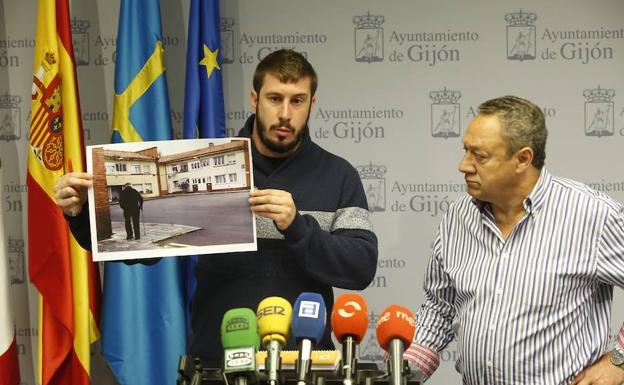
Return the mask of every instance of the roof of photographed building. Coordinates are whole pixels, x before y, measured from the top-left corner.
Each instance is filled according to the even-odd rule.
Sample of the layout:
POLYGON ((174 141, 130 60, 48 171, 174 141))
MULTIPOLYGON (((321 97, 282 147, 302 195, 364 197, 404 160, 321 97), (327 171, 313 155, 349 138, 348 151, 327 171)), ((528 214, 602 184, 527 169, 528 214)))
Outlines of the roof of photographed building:
POLYGON ((159 159, 159 162, 164 163, 198 158, 202 156, 210 156, 230 152, 234 150, 245 149, 247 141, 241 140, 232 140, 232 142, 193 150, 164 156, 159 159))
POLYGON ((128 151, 110 150, 104 149, 104 158, 107 160, 115 159, 113 160, 144 160, 153 161, 157 159, 157 157, 147 155, 137 152, 128 151))

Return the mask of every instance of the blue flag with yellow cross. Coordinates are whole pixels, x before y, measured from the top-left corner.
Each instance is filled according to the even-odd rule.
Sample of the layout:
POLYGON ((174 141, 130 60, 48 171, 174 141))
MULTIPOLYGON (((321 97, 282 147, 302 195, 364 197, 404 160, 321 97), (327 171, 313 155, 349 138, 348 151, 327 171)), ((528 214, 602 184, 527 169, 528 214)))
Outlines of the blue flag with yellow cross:
MULTIPOLYGON (((175 257, 162 259, 153 265, 138 264, 128 265, 122 262, 107 262, 105 266, 102 320, 102 348, 104 356, 121 385, 168 385, 176 382, 178 357, 186 352, 187 315, 184 272, 181 259, 175 257)), ((173 139, 162 40, 160 9, 158 0, 121 0, 115 68, 114 105, 112 129, 112 142, 129 142, 173 139)))

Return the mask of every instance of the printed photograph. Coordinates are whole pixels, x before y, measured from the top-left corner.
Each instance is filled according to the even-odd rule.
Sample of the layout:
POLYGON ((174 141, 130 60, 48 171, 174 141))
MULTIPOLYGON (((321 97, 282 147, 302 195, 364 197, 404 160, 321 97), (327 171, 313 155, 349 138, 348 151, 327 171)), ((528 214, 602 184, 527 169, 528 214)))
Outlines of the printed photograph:
POLYGON ((93 174, 93 188, 89 190, 89 202, 91 234, 98 234, 92 238, 92 252, 94 261, 100 261, 222 253, 257 250, 255 219, 248 205, 249 192, 253 185, 253 167, 251 162, 250 143, 248 138, 223 138, 142 142, 87 146, 87 171, 93 174))

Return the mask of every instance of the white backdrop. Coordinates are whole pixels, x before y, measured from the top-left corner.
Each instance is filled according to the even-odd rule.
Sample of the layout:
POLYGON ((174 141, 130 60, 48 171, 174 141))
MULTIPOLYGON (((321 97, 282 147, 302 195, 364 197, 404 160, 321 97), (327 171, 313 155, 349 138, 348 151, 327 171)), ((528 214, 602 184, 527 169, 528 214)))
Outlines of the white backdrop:
MULTIPOLYGON (((321 146, 344 157, 360 170, 373 213, 372 217, 380 243, 380 259, 376 279, 364 293, 374 316, 393 302, 416 309, 422 301, 422 278, 434 233, 442 212, 465 190, 457 166, 462 153, 460 138, 480 101, 511 93, 531 99, 544 108, 549 130, 546 165, 552 173, 586 182, 624 202, 623 146, 624 131, 624 3, 620 0, 481 1, 395 1, 351 0, 335 1, 221 0, 222 48, 228 134, 235 135, 250 112, 249 99, 253 70, 261 57, 283 46, 304 52, 319 73, 318 103, 310 118, 311 135, 321 146)), ((23 384, 35 384, 37 329, 36 297, 26 274, 26 188, 25 183, 36 8, 36 1, 0 0, 0 169, 3 174, 1 205, 11 269, 17 338, 23 384)), ((86 144, 109 143, 114 71, 114 59, 119 1, 85 0, 72 2, 71 11, 86 144)), ((162 0, 161 5, 172 118, 177 137, 181 137, 188 1, 162 0)), ((457 383, 461 380, 453 368, 455 353, 453 344, 442 355, 443 363, 429 384, 457 383)), ((95 348, 93 384, 116 384, 95 348)), ((372 327, 359 353, 362 358, 380 359, 372 327)), ((613 331, 617 331, 624 317, 621 306, 614 308, 613 331)), ((617 289, 615 302, 622 305, 622 291, 617 289)))

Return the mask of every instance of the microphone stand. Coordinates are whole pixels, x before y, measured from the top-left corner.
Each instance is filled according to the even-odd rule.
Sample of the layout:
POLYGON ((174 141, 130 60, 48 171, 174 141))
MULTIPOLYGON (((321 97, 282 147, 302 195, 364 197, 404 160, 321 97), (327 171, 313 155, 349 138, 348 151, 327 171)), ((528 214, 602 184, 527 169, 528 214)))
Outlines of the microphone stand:
POLYGON ((342 369, 343 385, 352 385, 356 367, 356 360, 354 352, 355 350, 355 342, 353 336, 347 336, 344 340, 342 344, 342 369))
POLYGON ((297 385, 306 385, 306 378, 311 365, 311 360, 312 342, 309 338, 305 338, 300 341, 299 358, 296 363, 297 385))
POLYGON ((402 374, 403 370, 403 352, 404 354, 403 342, 399 339, 395 338, 390 341, 389 348, 390 358, 388 362, 390 375, 390 385, 403 385, 403 378, 402 374))
POLYGON ((267 347, 267 359, 266 368, 268 377, 268 381, 269 385, 276 385, 279 383, 278 378, 278 369, 281 365, 281 359, 280 355, 281 349, 281 344, 276 340, 270 340, 270 341, 267 347))

